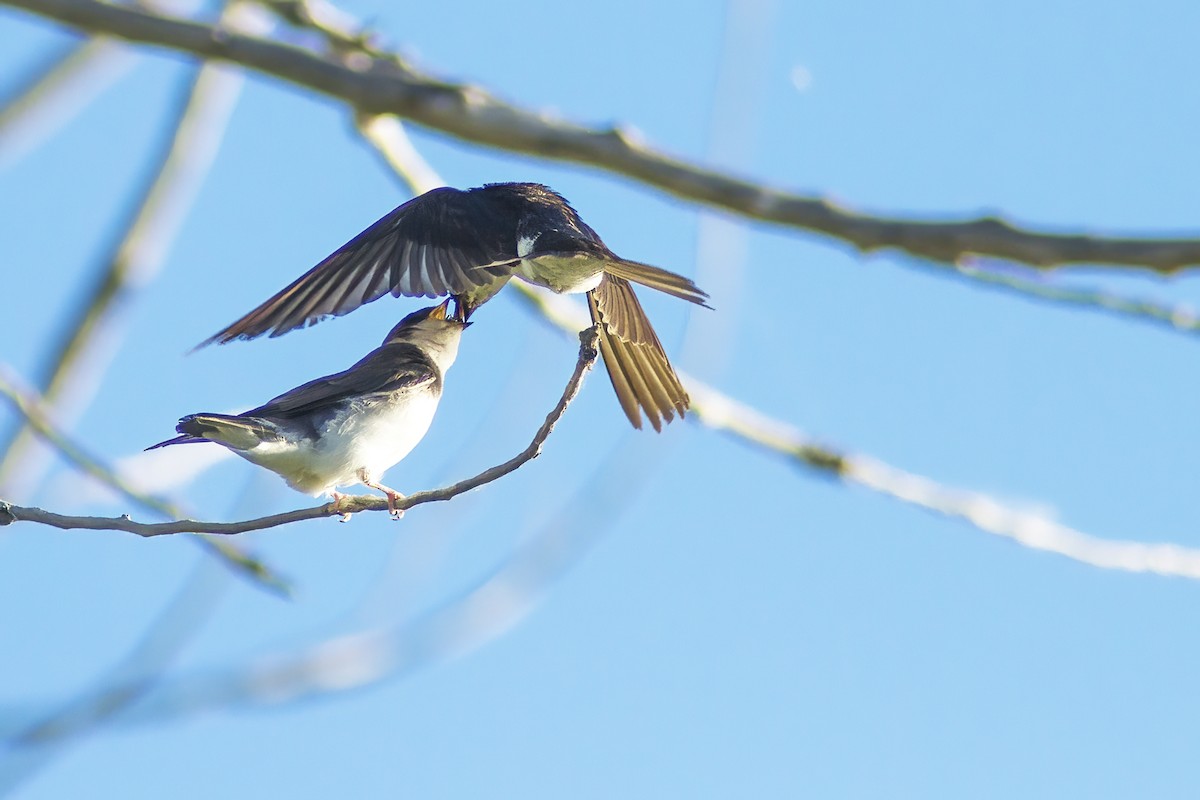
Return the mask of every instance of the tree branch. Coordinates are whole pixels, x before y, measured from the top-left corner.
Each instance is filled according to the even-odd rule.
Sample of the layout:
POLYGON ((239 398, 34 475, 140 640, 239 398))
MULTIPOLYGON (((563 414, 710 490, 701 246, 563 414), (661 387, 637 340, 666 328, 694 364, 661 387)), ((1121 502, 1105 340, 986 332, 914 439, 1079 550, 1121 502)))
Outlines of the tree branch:
POLYGON ((992 216, 957 222, 881 218, 852 212, 824 199, 793 194, 702 167, 650 148, 626 128, 595 129, 506 103, 480 87, 438 80, 414 69, 393 53, 381 58, 367 51, 322 53, 166 14, 91 0, 0 0, 1 4, 19 8, 75 28, 189 53, 202 58, 230 61, 348 103, 356 111, 370 115, 391 113, 464 140, 539 157, 575 162, 621 174, 684 199, 717 207, 737 214, 833 237, 865 252, 892 248, 942 264, 951 264, 971 254, 1049 268, 1073 264, 1107 264, 1148 269, 1167 274, 1200 265, 1200 240, 1193 238, 1132 238, 1027 230, 992 216))
MULTIPOLYGON (((229 535, 275 527, 295 522, 363 511, 387 510, 387 502, 381 497, 367 495, 343 496, 339 502, 231 523, 207 522, 184 519, 161 523, 144 523, 135 521, 127 515, 113 518, 68 516, 33 507, 21 507, 0 499, 0 526, 22 521, 38 523, 62 529, 116 530, 147 537, 184 533, 229 535)), ((445 501, 503 477, 540 455, 543 445, 581 388, 583 380, 597 358, 597 330, 589 328, 578 335, 581 343, 577 363, 560 399, 524 450, 507 461, 448 487, 416 493, 402 497, 395 503, 396 507, 405 510, 425 503, 445 501)))

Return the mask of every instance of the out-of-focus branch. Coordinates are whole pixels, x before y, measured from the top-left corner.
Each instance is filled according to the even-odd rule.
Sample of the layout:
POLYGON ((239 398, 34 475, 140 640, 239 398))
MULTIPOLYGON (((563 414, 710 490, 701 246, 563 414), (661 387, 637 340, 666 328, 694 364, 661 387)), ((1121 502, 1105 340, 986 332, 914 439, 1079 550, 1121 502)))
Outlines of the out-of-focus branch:
MULTIPOLYGON (((892 466, 867 455, 853 454, 806 436, 789 424, 768 416, 683 373, 681 377, 693 403, 688 418, 747 444, 791 459, 817 473, 878 492, 935 513, 960 519, 976 528, 1013 540, 1024 547, 1051 552, 1100 568, 1200 579, 1200 550, 1172 544, 1105 540, 1071 528, 1040 514, 1008 505, 983 493, 954 488, 892 466)), ((575 302, 513 280, 510 285, 538 310, 550 325, 567 333, 586 321, 586 312, 575 302)))
MULTIPOLYGON (((80 42, 74 42, 51 56, 41 65, 33 69, 23 84, 10 96, 0 100, 0 171, 12 165, 83 111, 106 89, 123 76, 136 61, 137 54, 123 44, 107 38, 92 37, 80 42)), ((142 0, 143 6, 187 14, 193 13, 200 4, 197 0, 142 0)))
POLYGON ((280 19, 292 26, 311 30, 320 34, 333 49, 342 52, 361 52, 376 58, 396 60, 395 56, 377 43, 375 34, 349 13, 324 0, 256 0, 260 5, 276 14, 280 19))
POLYGON ((124 73, 134 57, 126 48, 110 39, 94 38, 80 43, 72 43, 65 52, 55 54, 46 65, 38 69, 11 98, 7 98, 0 109, 0 169, 11 166, 40 142, 44 141, 58 128, 89 105, 90 101, 124 73))
MULTIPOLYGON (((0 499, 0 526, 22 521, 38 523, 62 529, 118 530, 146 537, 183 533, 234 534, 274 527, 300 521, 363 511, 378 511, 387 509, 387 502, 380 497, 361 495, 344 497, 339 502, 233 523, 203 522, 185 519, 161 523, 139 523, 127 516, 108 518, 61 515, 38 508, 21 507, 0 499)), ((425 503, 445 501, 503 477, 540 455, 545 442, 581 388, 583 380, 597 358, 597 331, 590 327, 580 334, 580 352, 575 368, 558 402, 535 434, 531 442, 523 451, 507 461, 448 487, 411 494, 396 500, 395 507, 405 510, 425 503)))
MULTIPOLYGON (((130 501, 168 518, 178 518, 184 515, 182 509, 169 501, 140 491, 122 479, 115 470, 88 452, 86 448, 73 440, 53 423, 41 400, 28 390, 21 388, 16 380, 0 367, 0 397, 19 413, 35 433, 48 443, 70 463, 81 471, 114 490, 130 501)), ((207 537, 198 537, 196 541, 235 569, 238 573, 246 575, 271 590, 284 595, 290 594, 290 585, 259 560, 245 553, 234 545, 207 537)), ((0 500, 0 524, 4 524, 4 502, 0 500)))
MULTIPOLYGON (((183 94, 181 106, 154 174, 111 253, 99 265, 95 281, 71 319, 65 324, 37 382, 41 395, 58 410, 58 420, 69 419, 88 404, 115 348, 114 325, 132 295, 158 272, 168 246, 183 221, 213 161, 245 78, 226 67, 206 64, 183 94)), ((18 479, 21 487, 34 486, 42 471, 42 461, 31 457, 34 441, 31 430, 22 426, 0 449, 0 486, 11 492, 18 479)), ((262 30, 266 21, 259 7, 235 2, 221 18, 226 25, 262 30)))
MULTIPOLYGON (((85 733, 102 723, 114 727, 172 721, 204 710, 278 706, 333 695, 405 676, 416 670, 469 652, 504 634, 526 617, 552 584, 580 560, 612 526, 614 508, 644 485, 640 462, 631 463, 633 439, 629 439, 598 466, 593 478, 560 504, 557 514, 522 542, 521 546, 490 574, 480 579, 472 588, 413 619, 326 639, 291 652, 268 656, 220 670, 166 679, 150 689, 138 704, 114 718, 80 719, 81 724, 49 731, 38 742, 22 741, 42 746, 85 733)), ((0 736, 20 735, 21 729, 4 724, 4 719, 18 716, 9 709, 0 709, 0 736)), ((115 685, 107 697, 132 689, 126 685, 115 685)))
POLYGON ((415 196, 433 189, 445 185, 443 180, 414 147, 400 120, 392 115, 370 116, 358 115, 355 121, 357 130, 372 146, 373 150, 415 196))
POLYGON ((229 584, 210 561, 199 561, 174 597, 160 611, 139 642, 103 676, 94 681, 92 688, 38 715, 6 737, 8 746, 0 756, 0 796, 6 796, 63 753, 66 745, 79 736, 111 721, 157 686, 170 664, 196 635, 218 604, 219 595, 229 584))
POLYGON ((790 426, 693 382, 687 384, 693 400, 693 409, 702 424, 728 434, 739 441, 785 457, 809 469, 853 485, 861 486, 944 516, 962 519, 978 529, 1010 539, 1027 548, 1051 552, 1098 568, 1200 579, 1200 550, 1167 543, 1150 543, 1101 539, 1061 524, 1041 514, 1007 505, 983 493, 951 488, 925 477, 902 470, 870 457, 849 453, 823 445, 790 426))
POLYGON ((625 128, 593 129, 503 102, 480 87, 448 82, 420 73, 394 54, 379 58, 366 51, 321 53, 254 36, 218 29, 209 24, 132 7, 90 0, 0 0, 4 4, 80 29, 167 48, 205 58, 229 61, 341 100, 365 115, 396 114, 425 126, 473 142, 529 155, 581 163, 627 176, 677 196, 757 219, 802 229, 836 238, 862 251, 894 249, 947 265, 971 254, 1023 263, 1042 268, 1079 264, 1140 267, 1168 274, 1200 265, 1200 238, 1131 238, 1026 230, 994 217, 952 222, 884 218, 852 212, 827 200, 785 192, 702 167, 654 150, 625 128))
POLYGON ((968 259, 955 266, 959 274, 972 281, 1028 299, 1107 313, 1124 319, 1151 324, 1188 335, 1200 335, 1200 313, 1184 305, 1171 305, 1135 298, 1104 290, 1059 285, 1048 281, 1048 277, 1041 273, 1023 278, 1008 265, 992 268, 979 263, 974 259, 968 259))

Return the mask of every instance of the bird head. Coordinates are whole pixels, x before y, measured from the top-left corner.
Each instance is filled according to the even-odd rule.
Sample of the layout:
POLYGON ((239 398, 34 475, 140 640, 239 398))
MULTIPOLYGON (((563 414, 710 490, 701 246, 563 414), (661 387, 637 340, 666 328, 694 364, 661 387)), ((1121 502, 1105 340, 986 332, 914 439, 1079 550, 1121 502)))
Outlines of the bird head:
POLYGON ((455 360, 462 331, 473 323, 465 322, 448 313, 451 300, 447 299, 439 305, 418 310, 406 316, 392 329, 384 340, 383 345, 403 343, 413 344, 428 352, 444 371, 455 360))

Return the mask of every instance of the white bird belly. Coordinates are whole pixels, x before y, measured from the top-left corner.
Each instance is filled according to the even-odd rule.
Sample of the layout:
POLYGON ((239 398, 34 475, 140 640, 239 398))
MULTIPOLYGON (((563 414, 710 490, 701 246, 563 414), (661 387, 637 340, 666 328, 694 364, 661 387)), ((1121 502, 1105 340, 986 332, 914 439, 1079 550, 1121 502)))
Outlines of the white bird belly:
POLYGON ((398 395, 388 401, 358 404, 328 421, 316 441, 264 443, 240 454, 247 459, 279 474, 296 490, 315 496, 330 493, 338 487, 361 483, 360 470, 369 480, 379 481, 386 470, 404 458, 426 434, 438 406, 438 397, 426 388, 413 393, 398 395))

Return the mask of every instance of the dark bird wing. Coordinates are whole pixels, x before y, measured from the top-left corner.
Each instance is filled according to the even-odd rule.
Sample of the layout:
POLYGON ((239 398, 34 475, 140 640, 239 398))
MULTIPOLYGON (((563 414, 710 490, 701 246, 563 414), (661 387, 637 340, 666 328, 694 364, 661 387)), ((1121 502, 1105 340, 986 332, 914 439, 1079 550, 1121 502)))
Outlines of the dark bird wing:
POLYGON ((333 413, 339 405, 352 399, 369 401, 403 391, 441 383, 441 374, 437 367, 419 347, 406 343, 385 345, 373 351, 348 370, 313 380, 289 391, 254 409, 235 416, 216 414, 195 414, 182 418, 176 430, 183 435, 151 445, 146 451, 176 444, 212 441, 237 449, 249 449, 255 440, 265 441, 283 435, 276 423, 300 422, 301 428, 314 430, 321 424, 323 412, 333 413), (249 436, 243 442, 230 435, 231 430, 249 436))
POLYGON ((329 410, 350 399, 370 399, 441 382, 440 371, 421 349, 409 343, 387 344, 377 349, 345 371, 313 380, 289 391, 256 408, 238 416, 279 420, 291 420, 329 410))
POLYGON ((598 324, 600 349, 611 381, 621 406, 635 428, 641 429, 641 411, 656 431, 660 431, 664 421, 671 422, 676 412, 682 417, 689 406, 690 401, 628 281, 607 274, 597 288, 587 294, 593 322, 598 324))
POLYGON ((267 301, 198 346, 250 339, 269 333, 274 337, 332 316, 344 315, 389 293, 395 296, 417 296, 470 295, 498 281, 507 280, 517 262, 515 228, 510 210, 486 192, 448 188, 434 189, 397 207, 267 301))

